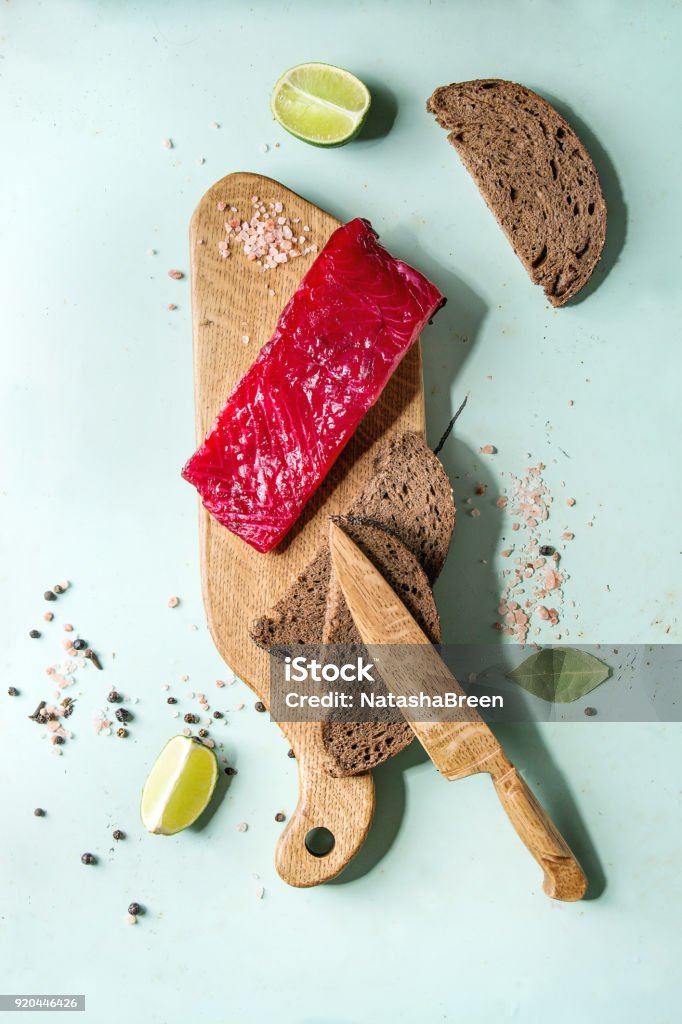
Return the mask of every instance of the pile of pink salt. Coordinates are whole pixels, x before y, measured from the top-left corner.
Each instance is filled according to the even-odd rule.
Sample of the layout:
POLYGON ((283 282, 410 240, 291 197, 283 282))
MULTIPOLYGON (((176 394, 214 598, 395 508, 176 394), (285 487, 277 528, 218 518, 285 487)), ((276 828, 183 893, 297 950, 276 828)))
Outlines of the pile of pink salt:
MULTIPOLYGON (((255 262, 265 271, 310 253, 316 253, 319 247, 309 242, 310 226, 300 227, 300 218, 291 219, 285 214, 283 202, 273 199, 265 201, 254 195, 251 201, 253 211, 250 219, 239 219, 237 206, 230 206, 229 211, 232 215, 224 224, 226 237, 218 243, 219 254, 224 258, 229 257, 233 244, 240 243, 247 259, 255 262)), ((221 201, 216 204, 219 212, 227 211, 228 203, 221 201)))
MULTIPOLYGON (((549 517, 552 498, 542 476, 545 465, 541 463, 527 469, 522 477, 513 476, 505 494, 495 504, 513 518, 512 529, 515 535, 515 546, 502 552, 503 557, 512 559, 512 567, 501 570, 504 586, 498 611, 501 618, 495 626, 518 643, 525 643, 534 621, 534 636, 541 634, 540 624, 558 626, 563 602, 563 586, 568 576, 559 566, 561 557, 553 547, 548 547, 542 535, 549 517)), ((555 638, 560 639, 561 635, 556 633, 555 638)))

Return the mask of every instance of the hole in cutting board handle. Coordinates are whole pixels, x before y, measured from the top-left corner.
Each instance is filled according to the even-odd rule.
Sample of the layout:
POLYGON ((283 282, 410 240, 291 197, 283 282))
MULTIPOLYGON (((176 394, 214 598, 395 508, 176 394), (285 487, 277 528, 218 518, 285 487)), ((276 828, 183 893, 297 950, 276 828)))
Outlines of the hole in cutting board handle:
POLYGON ((310 854, 316 857, 322 857, 326 856, 333 850, 335 843, 335 838, 331 831, 325 827, 315 827, 307 833, 304 840, 306 848, 310 854))

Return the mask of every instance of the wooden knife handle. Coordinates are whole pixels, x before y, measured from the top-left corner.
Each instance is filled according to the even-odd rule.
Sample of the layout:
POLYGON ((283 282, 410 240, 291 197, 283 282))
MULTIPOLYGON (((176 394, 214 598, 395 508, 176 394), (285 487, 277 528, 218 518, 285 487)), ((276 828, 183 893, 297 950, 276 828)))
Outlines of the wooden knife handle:
POLYGON ((543 890, 548 896, 561 901, 577 901, 583 897, 587 888, 587 879, 580 865, 567 844, 532 792, 512 764, 505 758, 500 758, 499 763, 491 773, 498 796, 509 818, 521 839, 542 869, 544 874, 543 890))

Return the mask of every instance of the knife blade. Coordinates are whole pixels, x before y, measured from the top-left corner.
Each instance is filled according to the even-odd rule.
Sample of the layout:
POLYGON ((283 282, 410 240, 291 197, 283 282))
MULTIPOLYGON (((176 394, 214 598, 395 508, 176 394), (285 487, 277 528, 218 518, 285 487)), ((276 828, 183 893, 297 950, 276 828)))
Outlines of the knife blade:
MULTIPOLYGON (((587 879, 572 851, 505 753, 487 724, 473 708, 465 708, 456 721, 440 722, 425 713, 425 721, 407 721, 432 761, 447 780, 454 780, 482 772, 490 774, 503 807, 521 839, 543 870, 543 889, 548 896, 565 902, 582 899, 587 889, 587 879)), ((387 689, 397 697, 415 693, 415 679, 422 691, 428 693, 449 691, 464 697, 464 691, 401 600, 371 562, 336 522, 331 521, 329 538, 332 564, 355 625, 371 656, 376 647, 381 678, 387 689), (414 651, 400 651, 408 644, 414 651)))

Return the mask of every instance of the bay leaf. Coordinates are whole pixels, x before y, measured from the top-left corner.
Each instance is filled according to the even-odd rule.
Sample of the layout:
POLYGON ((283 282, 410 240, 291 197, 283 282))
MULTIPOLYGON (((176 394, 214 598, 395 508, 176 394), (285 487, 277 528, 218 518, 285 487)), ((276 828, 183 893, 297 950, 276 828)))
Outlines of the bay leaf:
POLYGON ((558 647, 544 649, 532 655, 508 674, 513 681, 532 694, 552 703, 565 703, 572 702, 589 693, 607 679, 610 673, 610 667, 591 654, 579 649, 558 647))

